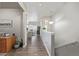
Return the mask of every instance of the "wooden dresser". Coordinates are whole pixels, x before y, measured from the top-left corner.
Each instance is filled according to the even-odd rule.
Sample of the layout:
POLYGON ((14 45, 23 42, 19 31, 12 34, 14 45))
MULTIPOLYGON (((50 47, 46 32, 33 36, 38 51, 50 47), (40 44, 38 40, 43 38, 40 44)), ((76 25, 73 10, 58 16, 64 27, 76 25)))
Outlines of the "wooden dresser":
POLYGON ((8 37, 0 37, 0 53, 6 53, 12 50, 12 48, 16 41, 16 37, 14 36, 10 36, 8 37))

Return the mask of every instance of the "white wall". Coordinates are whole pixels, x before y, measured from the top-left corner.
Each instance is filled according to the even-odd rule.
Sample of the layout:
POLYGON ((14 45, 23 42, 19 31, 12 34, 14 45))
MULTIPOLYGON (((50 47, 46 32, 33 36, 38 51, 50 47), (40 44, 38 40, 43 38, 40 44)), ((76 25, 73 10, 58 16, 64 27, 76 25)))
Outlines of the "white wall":
POLYGON ((26 12, 23 12, 23 24, 22 28, 23 32, 22 30, 23 34, 22 36, 23 38, 23 47, 24 49, 27 45, 27 29, 26 31, 27 26, 27 22, 26 18, 27 20, 27 16, 26 12))
POLYGON ((49 55, 51 55, 51 32, 46 32, 46 31, 41 29, 40 34, 41 38, 46 49, 49 55))
POLYGON ((46 49, 49 55, 55 56, 54 55, 54 23, 50 24, 50 21, 54 22, 53 18, 50 16, 45 16, 47 17, 42 17, 44 18, 40 19, 40 24, 41 28, 40 35, 46 49), (42 29, 45 28, 47 29, 42 29))
POLYGON ((55 17, 55 22, 56 20, 55 25, 55 45, 56 47, 61 46, 66 44, 70 44, 68 43, 78 40, 79 42, 79 6, 78 8, 79 3, 66 3, 66 4, 60 12, 59 10, 59 12, 55 17))
POLYGON ((22 22, 21 24, 22 18, 21 19, 22 15, 22 11, 21 11, 17 9, 0 9, 0 20, 3 19, 8 19, 13 21, 13 27, 9 28, 0 28, 0 32, 4 32, 11 33, 9 34, 15 33, 19 40, 20 38, 21 40, 22 34, 21 35, 22 31, 21 29, 23 28, 21 28, 22 22))

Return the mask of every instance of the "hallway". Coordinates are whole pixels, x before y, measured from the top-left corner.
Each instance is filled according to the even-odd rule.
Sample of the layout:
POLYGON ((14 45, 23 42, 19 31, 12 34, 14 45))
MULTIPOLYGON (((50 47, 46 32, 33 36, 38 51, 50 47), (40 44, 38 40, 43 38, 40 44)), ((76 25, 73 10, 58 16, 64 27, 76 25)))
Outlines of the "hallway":
POLYGON ((39 36, 35 37, 37 36, 33 36, 31 40, 29 37, 28 41, 27 46, 26 48, 21 48, 14 50, 11 52, 6 55, 8 56, 47 56, 48 55, 46 50, 44 46, 42 41, 41 41, 39 36))

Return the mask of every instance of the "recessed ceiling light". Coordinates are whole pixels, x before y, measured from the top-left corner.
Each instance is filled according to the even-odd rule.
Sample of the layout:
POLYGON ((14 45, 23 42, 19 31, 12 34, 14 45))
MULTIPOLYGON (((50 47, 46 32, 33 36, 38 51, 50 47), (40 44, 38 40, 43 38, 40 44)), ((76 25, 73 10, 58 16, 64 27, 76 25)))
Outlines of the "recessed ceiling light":
POLYGON ((40 6, 42 6, 41 2, 39 5, 40 6))
POLYGON ((49 24, 53 24, 55 22, 51 21, 50 20, 49 24))

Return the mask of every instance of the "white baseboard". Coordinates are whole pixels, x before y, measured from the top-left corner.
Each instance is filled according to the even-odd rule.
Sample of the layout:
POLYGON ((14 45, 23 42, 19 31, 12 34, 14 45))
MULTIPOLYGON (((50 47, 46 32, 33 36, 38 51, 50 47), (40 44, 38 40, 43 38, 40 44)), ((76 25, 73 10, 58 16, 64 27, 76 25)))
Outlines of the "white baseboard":
POLYGON ((24 48, 28 45, 26 44, 24 44, 23 47, 24 48))

